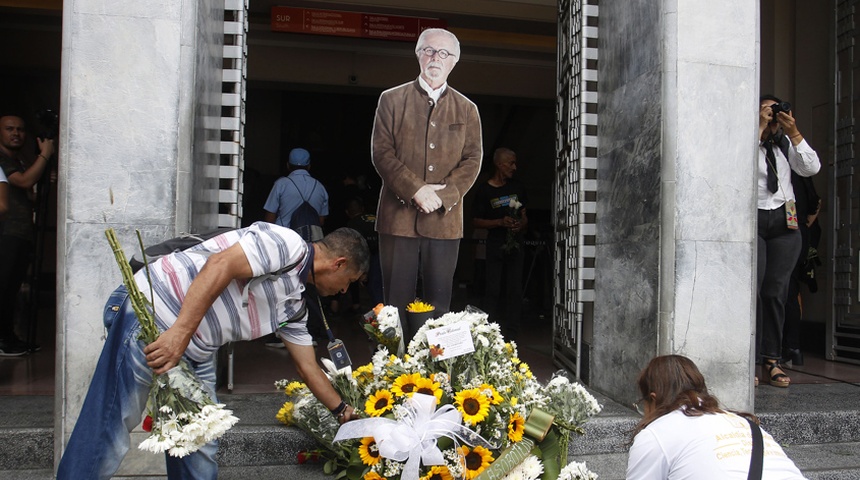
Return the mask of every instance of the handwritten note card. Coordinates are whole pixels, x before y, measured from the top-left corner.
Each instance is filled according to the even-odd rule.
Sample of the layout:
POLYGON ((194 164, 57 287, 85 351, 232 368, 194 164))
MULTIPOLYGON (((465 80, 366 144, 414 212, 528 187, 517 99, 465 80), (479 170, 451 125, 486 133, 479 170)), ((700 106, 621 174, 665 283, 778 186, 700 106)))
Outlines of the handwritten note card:
POLYGON ((475 350, 469 326, 469 322, 460 322, 455 324, 433 329, 427 331, 427 337, 430 348, 431 357, 435 360, 443 360, 474 352, 475 350))

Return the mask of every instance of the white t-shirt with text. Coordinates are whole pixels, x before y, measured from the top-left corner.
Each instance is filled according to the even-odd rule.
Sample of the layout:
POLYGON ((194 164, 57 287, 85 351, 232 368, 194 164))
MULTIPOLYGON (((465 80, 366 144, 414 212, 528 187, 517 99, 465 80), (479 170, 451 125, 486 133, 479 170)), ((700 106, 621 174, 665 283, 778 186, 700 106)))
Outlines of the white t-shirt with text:
MULTIPOLYGON (((659 418, 637 434, 629 454, 626 480, 744 480, 748 478, 752 446, 751 426, 746 419, 731 413, 709 414, 693 417, 686 416, 680 409, 659 418)), ((764 447, 763 480, 796 480, 805 478, 771 435, 762 430, 764 447)))

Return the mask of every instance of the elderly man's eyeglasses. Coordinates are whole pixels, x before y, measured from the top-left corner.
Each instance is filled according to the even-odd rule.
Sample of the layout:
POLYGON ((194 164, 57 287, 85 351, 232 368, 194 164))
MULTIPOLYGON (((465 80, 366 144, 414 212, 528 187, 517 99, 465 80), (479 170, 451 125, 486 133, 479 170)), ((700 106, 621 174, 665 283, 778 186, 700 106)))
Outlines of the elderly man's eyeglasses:
POLYGON ((423 52, 425 56, 432 57, 437 54, 440 59, 445 59, 451 56, 457 56, 444 49, 437 50, 430 47, 426 47, 426 48, 418 50, 419 52, 423 52))

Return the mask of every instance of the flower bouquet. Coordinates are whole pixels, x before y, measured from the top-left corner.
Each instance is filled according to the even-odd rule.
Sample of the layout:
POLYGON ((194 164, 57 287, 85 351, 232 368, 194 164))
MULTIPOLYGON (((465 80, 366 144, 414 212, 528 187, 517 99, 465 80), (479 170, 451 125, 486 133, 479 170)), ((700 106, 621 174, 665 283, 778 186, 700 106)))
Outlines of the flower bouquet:
MULTIPOLYGON (((183 457, 198 450, 202 446, 220 437, 239 420, 224 405, 213 402, 209 393, 184 359, 179 364, 162 375, 154 375, 147 403, 147 414, 143 423, 143 429, 151 434, 139 444, 139 449, 159 453, 165 452, 175 457, 183 457)), ((155 323, 150 302, 139 290, 128 262, 113 229, 107 229, 106 234, 120 269, 132 305, 141 327, 140 339, 148 344, 155 340, 160 333, 155 323)))
MULTIPOLYGON (((506 232, 506 239, 501 248, 503 252, 510 253, 520 248, 521 244, 521 232, 508 228, 506 232)), ((522 210, 523 206, 521 202, 515 198, 511 198, 505 215, 519 222, 522 218, 522 210)))
POLYGON ((566 465, 570 433, 583 434, 582 423, 600 411, 600 405, 581 385, 570 382, 564 374, 556 374, 545 386, 535 379, 528 366, 518 358, 516 343, 504 341, 498 325, 488 322, 486 314, 473 308, 429 320, 417 333, 403 356, 393 355, 382 349, 376 352, 371 362, 352 371, 330 372, 329 377, 335 387, 361 418, 339 426, 326 407, 319 403, 303 383, 282 381, 278 385, 290 398, 277 417, 286 424, 297 426, 315 437, 326 451, 325 471, 352 480, 364 479, 443 480, 463 479, 498 480, 503 478, 568 480, 597 478, 581 464, 566 465))
POLYGON ((415 299, 415 301, 410 303, 406 306, 407 325, 409 326, 409 331, 414 334, 416 332, 424 325, 426 321, 435 315, 435 308, 433 305, 424 302, 419 299, 415 299))
POLYGON ((402 328, 397 307, 385 306, 380 303, 372 310, 363 315, 363 320, 362 327, 371 339, 375 341, 380 345, 386 348, 389 353, 399 355, 403 355, 405 348, 403 338, 402 328))

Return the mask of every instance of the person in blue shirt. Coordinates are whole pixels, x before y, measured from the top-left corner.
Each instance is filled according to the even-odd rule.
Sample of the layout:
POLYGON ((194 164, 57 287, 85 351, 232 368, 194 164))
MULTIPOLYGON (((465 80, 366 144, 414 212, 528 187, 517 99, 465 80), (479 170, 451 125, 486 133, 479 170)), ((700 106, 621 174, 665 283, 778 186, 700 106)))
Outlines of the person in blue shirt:
MULTIPOLYGON (((293 148, 289 154, 288 164, 290 171, 288 176, 279 178, 275 183, 264 206, 264 221, 285 227, 295 229, 300 226, 291 225, 291 219, 293 214, 305 200, 319 213, 319 223, 321 227, 329 213, 329 196, 324 186, 310 175, 310 153, 304 148, 293 148)), ((310 241, 316 241, 322 238, 322 231, 320 227, 314 234, 310 241)))

